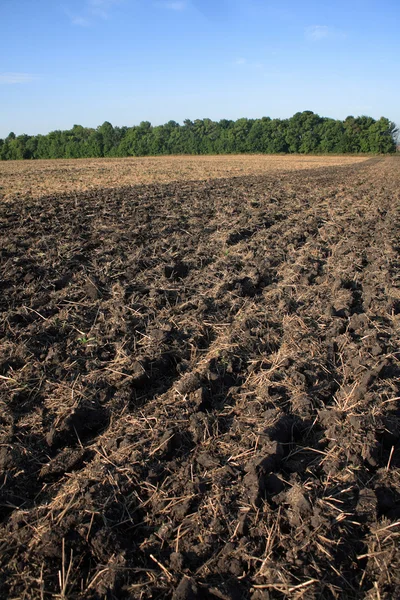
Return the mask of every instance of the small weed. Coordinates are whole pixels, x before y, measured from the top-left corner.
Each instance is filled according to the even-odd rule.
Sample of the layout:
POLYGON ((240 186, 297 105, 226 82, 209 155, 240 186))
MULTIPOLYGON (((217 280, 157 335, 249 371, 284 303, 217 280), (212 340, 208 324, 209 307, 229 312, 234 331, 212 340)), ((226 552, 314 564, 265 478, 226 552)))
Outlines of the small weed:
POLYGON ((78 342, 83 345, 85 345, 92 341, 95 341, 95 338, 89 338, 85 336, 80 336, 82 337, 78 338, 78 342))

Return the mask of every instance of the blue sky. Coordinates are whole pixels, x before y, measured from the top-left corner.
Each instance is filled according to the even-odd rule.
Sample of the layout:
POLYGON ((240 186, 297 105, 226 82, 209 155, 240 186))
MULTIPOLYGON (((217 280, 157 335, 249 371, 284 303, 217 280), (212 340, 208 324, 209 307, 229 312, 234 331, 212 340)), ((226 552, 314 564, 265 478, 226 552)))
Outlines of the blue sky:
POLYGON ((298 111, 309 110, 335 118, 365 114, 378 118, 383 115, 400 124, 400 82, 398 77, 400 49, 400 0, 62 0, 0 0, 0 138, 11 132, 34 134, 72 127, 74 123, 95 127, 107 120, 116 125, 133 125, 145 120, 160 124, 172 119, 181 122, 186 118, 227 118, 288 117, 298 111))

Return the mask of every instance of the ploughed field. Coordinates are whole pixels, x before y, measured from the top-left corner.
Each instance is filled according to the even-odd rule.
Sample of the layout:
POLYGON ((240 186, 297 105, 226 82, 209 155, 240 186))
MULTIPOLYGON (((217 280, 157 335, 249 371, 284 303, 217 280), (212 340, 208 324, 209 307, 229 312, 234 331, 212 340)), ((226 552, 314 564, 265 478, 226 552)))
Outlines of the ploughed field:
POLYGON ((20 199, 11 197, 1 205, 0 486, 0 598, 232 600, 361 598, 378 600, 398 598, 400 581, 400 350, 400 239, 400 162, 394 158, 379 158, 346 165, 190 182, 186 181, 20 199))
POLYGON ((0 161, 0 200, 26 196, 38 198, 44 195, 107 188, 112 188, 135 184, 158 183, 166 183, 178 180, 184 181, 205 180, 232 176, 264 174, 265 172, 302 170, 315 167, 353 164, 364 161, 364 157, 346 155, 340 156, 240 155, 220 155, 216 156, 173 156, 79 159, 20 161, 0 161))

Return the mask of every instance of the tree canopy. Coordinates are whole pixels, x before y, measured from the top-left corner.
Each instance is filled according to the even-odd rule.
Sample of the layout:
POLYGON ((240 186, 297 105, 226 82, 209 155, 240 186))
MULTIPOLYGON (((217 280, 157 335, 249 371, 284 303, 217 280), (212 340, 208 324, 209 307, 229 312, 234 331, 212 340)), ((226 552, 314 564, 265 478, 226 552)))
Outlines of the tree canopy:
POLYGON ((265 117, 258 119, 241 118, 235 121, 223 119, 218 122, 206 118, 193 121, 186 119, 182 125, 174 121, 154 127, 147 120, 133 127, 114 127, 107 121, 95 129, 75 124, 71 130, 53 131, 46 135, 29 136, 25 134, 16 136, 12 131, 4 140, 0 139, 0 160, 144 156, 179 154, 201 155, 208 154, 264 153, 270 154, 277 153, 323 154, 330 153, 391 153, 396 151, 396 140, 397 130, 394 123, 384 117, 377 120, 367 116, 354 117, 350 116, 343 121, 322 117, 310 111, 297 113, 289 119, 272 119, 265 117))

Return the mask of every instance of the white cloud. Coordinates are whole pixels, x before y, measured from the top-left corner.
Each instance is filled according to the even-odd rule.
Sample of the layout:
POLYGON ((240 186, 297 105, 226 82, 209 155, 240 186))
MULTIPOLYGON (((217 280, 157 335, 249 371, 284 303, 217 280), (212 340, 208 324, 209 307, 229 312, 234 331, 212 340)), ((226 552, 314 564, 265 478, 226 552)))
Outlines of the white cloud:
POLYGON ((187 1, 185 0, 167 0, 169 1, 157 2, 156 1, 156 5, 170 10, 177 11, 182 11, 186 9, 188 5, 187 1))
POLYGON ((7 72, 9 73, 0 73, 0 84, 19 84, 28 83, 33 81, 37 79, 35 75, 24 73, 13 73, 7 72))
POLYGON ((261 62, 257 62, 249 61, 245 58, 241 57, 236 60, 234 64, 239 66, 243 66, 249 69, 255 70, 259 70, 264 68, 264 64, 261 62))
POLYGON ((88 4, 89 12, 95 16, 100 17, 104 19, 108 19, 111 8, 121 2, 121 0, 88 0, 88 4))
POLYGON ((125 0, 84 0, 81 14, 77 14, 72 12, 67 8, 64 9, 72 24, 77 26, 86 27, 90 26, 95 19, 100 19, 107 20, 110 16, 111 11, 114 6, 120 4, 125 0))
POLYGON ((90 21, 86 18, 85 17, 77 16, 70 15, 71 22, 74 26, 75 25, 83 27, 87 27, 90 25, 90 21))
POLYGON ((311 40, 316 41, 329 37, 330 33, 329 27, 324 25, 313 25, 315 26, 311 26, 306 29, 306 37, 311 40))
POLYGON ((326 39, 343 39, 347 37, 346 33, 340 30, 324 25, 313 25, 305 29, 305 35, 308 40, 316 42, 326 39))
POLYGON ((105 9, 109 8, 113 5, 117 4, 121 1, 119 0, 88 0, 88 4, 93 7, 98 8, 105 9))
MULTIPOLYGON (((82 0, 82 10, 78 13, 73 12, 68 8, 64 8, 65 13, 68 17, 71 23, 71 24, 82 27, 87 27, 91 25, 98 19, 106 20, 110 18, 113 9, 117 6, 130 1, 131 0, 82 0)), ((183 11, 188 8, 190 0, 155 0, 152 5, 173 11, 183 11)))

